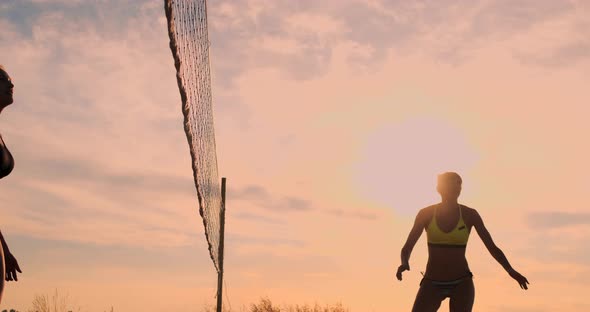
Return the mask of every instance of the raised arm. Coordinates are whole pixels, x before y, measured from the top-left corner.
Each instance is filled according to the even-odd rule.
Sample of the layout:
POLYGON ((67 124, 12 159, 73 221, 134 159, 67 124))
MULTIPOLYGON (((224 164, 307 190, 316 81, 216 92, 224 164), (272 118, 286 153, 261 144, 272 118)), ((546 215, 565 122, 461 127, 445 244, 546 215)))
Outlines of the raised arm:
POLYGON ((519 283, 520 287, 524 289, 528 289, 527 286, 528 280, 523 276, 512 268, 503 252, 493 241, 491 236, 489 232, 485 226, 483 220, 477 211, 473 210, 474 212, 474 217, 473 224, 477 232, 487 249, 490 253, 503 267, 509 274, 512 277, 519 283))
POLYGON ((423 231, 425 224, 425 209, 421 209, 416 216, 414 224, 403 247, 401 251, 401 264, 398 270, 396 275, 399 281, 403 279, 401 273, 406 270, 410 271, 409 263, 409 259, 412 251, 416 243, 420 237, 423 231))

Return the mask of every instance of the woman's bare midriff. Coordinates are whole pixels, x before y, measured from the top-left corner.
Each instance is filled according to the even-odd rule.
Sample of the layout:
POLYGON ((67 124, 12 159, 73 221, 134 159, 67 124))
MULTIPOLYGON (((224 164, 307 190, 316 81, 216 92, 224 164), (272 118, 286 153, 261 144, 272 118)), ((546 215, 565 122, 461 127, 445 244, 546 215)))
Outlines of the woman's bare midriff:
POLYGON ((449 248, 428 246, 428 252, 429 256, 424 276, 429 279, 436 280, 454 280, 466 276, 470 271, 465 254, 466 248, 449 248))

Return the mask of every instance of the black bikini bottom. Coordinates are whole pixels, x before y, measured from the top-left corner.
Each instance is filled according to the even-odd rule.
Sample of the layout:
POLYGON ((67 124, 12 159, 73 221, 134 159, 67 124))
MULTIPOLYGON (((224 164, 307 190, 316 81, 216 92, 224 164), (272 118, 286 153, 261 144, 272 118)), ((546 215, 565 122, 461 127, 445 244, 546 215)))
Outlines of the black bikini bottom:
POLYGON ((434 280, 423 277, 420 283, 420 287, 424 281, 425 280, 429 281, 432 285, 436 287, 444 297, 449 297, 454 289, 458 285, 463 281, 468 278, 472 278, 473 276, 472 272, 469 272, 468 274, 460 278, 454 280, 446 281, 442 281, 434 280))

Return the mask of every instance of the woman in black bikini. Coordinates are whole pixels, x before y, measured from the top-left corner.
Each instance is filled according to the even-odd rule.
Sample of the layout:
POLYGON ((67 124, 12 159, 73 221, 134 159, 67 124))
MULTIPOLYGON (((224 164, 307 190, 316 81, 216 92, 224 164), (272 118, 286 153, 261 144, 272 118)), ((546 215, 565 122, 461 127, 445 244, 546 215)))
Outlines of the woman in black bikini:
MULTIPOLYGON (((20 268, 16 259, 9 250, 8 246, 0 231, 0 239, 2 247, 0 251, 0 261, 0 304, 4 288, 4 281, 16 281, 18 280, 16 272, 22 273, 20 268)), ((13 103, 13 88, 14 86, 9 76, 0 64, 0 114, 4 108, 13 103)), ((9 175, 14 167, 14 160, 0 134, 0 179, 9 175)))
POLYGON ((457 173, 447 172, 439 175, 437 189, 442 199, 440 203, 421 209, 417 214, 414 225, 401 252, 401 264, 398 269, 396 276, 401 281, 403 271, 410 270, 409 259, 413 248, 423 231, 427 231, 429 261, 413 306, 412 312, 436 312, 444 299, 450 297, 450 312, 471 312, 474 301, 475 290, 471 272, 468 266, 465 254, 467 241, 472 227, 474 227, 490 253, 519 284, 522 289, 527 289, 528 280, 511 267, 503 252, 495 245, 480 216, 476 210, 457 203, 461 190, 462 179, 457 173))

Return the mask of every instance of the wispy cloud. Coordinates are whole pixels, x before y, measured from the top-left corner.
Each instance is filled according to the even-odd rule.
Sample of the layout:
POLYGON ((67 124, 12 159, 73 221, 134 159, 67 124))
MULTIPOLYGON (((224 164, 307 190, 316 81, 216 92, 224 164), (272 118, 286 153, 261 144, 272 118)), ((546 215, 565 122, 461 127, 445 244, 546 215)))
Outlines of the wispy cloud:
POLYGON ((534 25, 558 17, 563 14, 574 10, 575 6, 569 1, 535 0, 519 0, 515 1, 507 0, 496 0, 487 2, 474 17, 471 31, 474 36, 493 36, 500 35, 504 36, 516 34, 529 29, 534 25))
POLYGON ((239 234, 235 233, 237 234, 228 235, 228 240, 233 243, 233 242, 251 245, 255 245, 276 246, 283 245, 293 247, 305 247, 306 243, 302 240, 282 238, 274 238, 258 237, 246 235, 239 234))
POLYGON ((228 199, 241 200, 249 201, 258 206, 275 212, 296 211, 305 211, 312 210, 312 206, 311 201, 293 196, 278 196, 272 195, 263 187, 255 185, 251 185, 240 189, 231 189, 228 193, 228 199))
MULTIPOLYGON (((466 58, 493 39, 505 39, 528 31, 535 25, 558 18, 575 11, 576 6, 567 1, 500 1, 458 1, 451 5, 437 2, 369 1, 328 1, 320 5, 307 1, 300 1, 295 5, 289 2, 275 2, 261 5, 256 1, 223 1, 212 6, 212 38, 217 38, 212 47, 230 53, 221 66, 220 78, 231 79, 244 70, 254 67, 279 67, 295 79, 308 79, 326 73, 333 49, 339 44, 351 42, 370 51, 370 57, 358 59, 359 62, 379 64, 385 57, 390 48, 400 53, 427 53, 446 61, 452 62, 466 58)), ((355 57, 350 57, 351 65, 355 64, 355 57)), ((228 80, 221 85, 228 85, 228 80)))
POLYGON ((527 220, 530 227, 534 229, 550 229, 567 227, 574 226, 590 226, 590 213, 586 213, 582 212, 578 213, 563 212, 557 211, 549 211, 547 212, 537 212, 531 213, 527 216, 527 220))
POLYGON ((266 223, 273 224, 285 224, 285 221, 278 219, 258 214, 255 213, 241 212, 235 215, 236 218, 246 220, 251 220, 253 221, 266 223))
POLYGON ((583 39, 570 41, 553 48, 549 51, 544 51, 540 52, 536 51, 521 52, 517 52, 515 56, 524 64, 531 65, 538 65, 556 69, 561 67, 574 65, 582 61, 590 60, 590 39, 584 38, 583 39))
POLYGON ((349 218, 353 218, 365 220, 373 220, 377 219, 377 214, 372 213, 368 212, 358 211, 352 211, 341 209, 327 209, 326 212, 327 213, 331 215, 340 217, 349 218))
POLYGON ((584 212, 574 213, 570 212, 548 211, 546 212, 537 212, 529 213, 526 217, 525 224, 529 226, 527 231, 534 231, 534 235, 526 239, 525 243, 516 251, 521 257, 528 258, 538 262, 562 264, 576 264, 590 269, 590 246, 586 243, 590 237, 590 213, 584 212))

